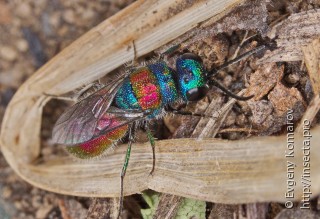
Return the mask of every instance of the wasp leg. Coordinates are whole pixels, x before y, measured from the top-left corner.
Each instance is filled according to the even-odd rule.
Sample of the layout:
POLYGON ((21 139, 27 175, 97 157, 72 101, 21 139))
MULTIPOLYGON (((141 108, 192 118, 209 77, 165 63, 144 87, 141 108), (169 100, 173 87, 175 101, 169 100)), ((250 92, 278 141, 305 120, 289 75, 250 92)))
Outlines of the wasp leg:
POLYGON ((129 141, 127 149, 124 163, 122 169, 120 177, 121 177, 120 182, 120 194, 119 207, 119 211, 117 217, 117 219, 119 219, 123 208, 123 201, 124 197, 123 193, 124 183, 124 179, 129 162, 131 151, 131 147, 134 140, 134 131, 133 126, 131 126, 129 132, 129 141))
POLYGON ((155 140, 152 134, 150 129, 149 128, 148 124, 147 123, 145 127, 146 129, 148 138, 152 148, 153 158, 152 168, 150 172, 150 175, 152 175, 154 171, 155 167, 155 163, 156 159, 155 154, 155 140))

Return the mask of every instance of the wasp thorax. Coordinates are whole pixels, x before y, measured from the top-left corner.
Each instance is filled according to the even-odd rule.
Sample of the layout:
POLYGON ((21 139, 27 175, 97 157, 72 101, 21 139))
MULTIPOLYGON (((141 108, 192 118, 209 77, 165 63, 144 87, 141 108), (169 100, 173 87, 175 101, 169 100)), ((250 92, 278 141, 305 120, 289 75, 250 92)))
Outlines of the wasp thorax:
POLYGON ((208 92, 208 88, 206 76, 206 72, 203 66, 202 61, 200 57, 192 53, 185 53, 177 59, 176 64, 176 68, 177 70, 175 79, 179 90, 181 95, 185 101, 197 101, 203 98, 208 92))

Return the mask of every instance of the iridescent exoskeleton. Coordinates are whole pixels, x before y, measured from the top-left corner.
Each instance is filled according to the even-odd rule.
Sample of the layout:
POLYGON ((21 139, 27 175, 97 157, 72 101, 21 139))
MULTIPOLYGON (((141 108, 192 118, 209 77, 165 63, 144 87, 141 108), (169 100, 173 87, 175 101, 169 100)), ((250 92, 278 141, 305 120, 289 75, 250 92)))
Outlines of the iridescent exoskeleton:
POLYGON ((162 60, 136 69, 122 80, 112 84, 107 85, 76 104, 67 110, 59 119, 56 123, 53 130, 53 140, 58 143, 67 145, 67 150, 77 157, 82 158, 88 158, 100 155, 104 152, 118 140, 122 138, 125 134, 132 122, 136 122, 144 120, 150 120, 159 117, 164 114, 165 107, 177 101, 195 101, 199 100, 205 96, 209 87, 209 81, 208 74, 203 66, 200 58, 194 54, 186 53, 179 57, 176 62, 176 71, 171 68, 162 60))
MULTIPOLYGON (((132 128, 134 123, 156 119, 164 115, 166 107, 178 101, 197 101, 203 98, 207 93, 210 85, 214 84, 231 96, 240 100, 246 100, 251 97, 240 97, 233 94, 214 80, 212 76, 217 70, 206 71, 201 60, 197 55, 190 53, 185 53, 176 60, 175 70, 167 65, 162 59, 156 62, 135 69, 128 75, 123 78, 104 86, 86 98, 77 103, 71 107, 59 118, 54 127, 53 132, 53 140, 57 143, 67 145, 67 151, 79 158, 85 159, 102 155, 108 149, 128 133, 129 139, 129 143, 124 165, 121 174, 121 204, 123 196, 123 180, 128 164, 133 139, 132 128)), ((153 165, 152 172, 155 164, 154 145, 154 141, 149 129, 147 129, 149 139, 153 149, 153 165)), ((249 55, 257 51, 251 51, 249 55)), ((237 59, 232 62, 238 61, 237 59)))

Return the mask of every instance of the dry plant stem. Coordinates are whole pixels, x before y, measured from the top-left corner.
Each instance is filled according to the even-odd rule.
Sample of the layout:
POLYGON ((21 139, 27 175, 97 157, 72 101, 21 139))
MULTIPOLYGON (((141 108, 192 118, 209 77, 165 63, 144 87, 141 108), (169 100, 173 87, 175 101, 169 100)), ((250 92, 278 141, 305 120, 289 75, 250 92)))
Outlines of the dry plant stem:
MULTIPOLYGON (((217 110, 215 101, 212 101, 208 107, 205 113, 205 114, 212 115, 212 118, 202 118, 199 122, 192 135, 192 137, 205 138, 214 137, 218 132, 223 122, 226 118, 226 117, 232 108, 233 104, 238 100, 231 98, 221 109, 217 110), (203 128, 203 123, 206 124, 203 128), (200 130, 197 128, 201 126, 200 130)), ((237 95, 242 96, 245 92, 245 90, 241 90, 237 95)))
MULTIPOLYGON (((132 150, 130 161, 125 180, 124 194, 128 195, 141 192, 149 188, 156 191, 213 202, 232 203, 279 201, 284 201, 283 191, 286 191, 286 165, 287 159, 284 153, 286 149, 286 136, 269 137, 258 137, 236 141, 226 141, 214 139, 176 139, 157 141, 156 153, 157 159, 154 173, 151 177, 149 173, 152 163, 152 154, 148 148, 149 143, 141 144, 135 144, 132 150)), ((55 159, 39 165, 25 165, 21 169, 22 173, 29 176, 31 182, 39 187, 58 193, 81 196, 102 197, 119 197, 119 170, 122 166, 126 147, 119 145, 114 152, 109 154, 107 159, 83 163, 76 163, 68 157, 55 159)), ((320 126, 310 130, 314 134, 311 140, 312 150, 310 160, 312 160, 310 169, 316 169, 320 164, 320 145, 316 143, 320 141, 320 136, 315 134, 320 131, 320 126)), ((320 175, 317 171, 312 173, 311 177, 313 194, 318 194, 320 190, 320 175)), ((297 152, 292 162, 298 163, 302 161, 302 154, 297 152)), ((296 190, 298 199, 302 190, 301 184, 297 182, 296 190)), ((302 135, 297 135, 294 141, 302 145, 302 135)), ((302 165, 297 165, 296 171, 301 172, 302 165)))
POLYGON ((160 199, 159 202, 158 206, 162 206, 160 207, 158 207, 153 218, 154 219, 164 219, 162 218, 169 219, 174 219, 176 215, 178 209, 183 198, 182 197, 168 194, 162 194, 160 199))
POLYGON ((253 203, 251 204, 247 204, 246 207, 246 219, 258 219, 256 218, 262 219, 266 219, 266 217, 268 210, 268 204, 264 203, 253 203))
POLYGON ((68 209, 65 205, 64 200, 60 200, 58 204, 59 204, 59 208, 62 216, 64 219, 71 219, 70 215, 69 214, 68 209))
POLYGON ((306 65, 313 91, 315 95, 320 94, 320 38, 313 40, 311 43, 306 46, 302 48, 304 56, 304 61, 306 65))
POLYGON ((226 113, 221 107, 223 99, 221 98, 223 97, 219 97, 211 102, 207 108, 204 114, 210 116, 211 118, 202 117, 195 128, 191 136, 191 137, 196 138, 197 138, 201 135, 206 136, 210 136, 211 134, 209 133, 217 131, 220 126, 218 128, 215 126, 217 121, 221 115, 220 116, 220 112, 226 113), (213 128, 214 126, 214 130, 209 128, 213 128))
POLYGON ((303 131, 303 127, 305 126, 304 121, 310 121, 311 124, 313 120, 318 112, 319 112, 320 108, 320 98, 319 93, 317 96, 316 94, 310 103, 304 115, 301 120, 296 129, 296 133, 299 134, 301 134, 303 131))
POLYGON ((310 79, 314 94, 314 96, 308 107, 308 108, 297 128, 296 131, 297 132, 301 134, 303 130, 304 125, 304 121, 308 121, 312 122, 318 112, 319 112, 320 108, 320 53, 320 38, 314 40, 309 44, 303 48, 304 59, 310 79))
POLYGON ((241 47, 243 44, 247 39, 248 33, 250 32, 246 31, 244 36, 242 40, 238 46, 236 50, 233 55, 233 57, 232 55, 229 59, 229 61, 236 58, 237 57, 241 47))
POLYGON ((218 134, 219 133, 223 133, 234 132, 247 132, 249 134, 254 133, 258 133, 259 131, 254 129, 248 128, 226 128, 228 129, 223 129, 219 130, 218 134))
POLYGON ((268 25, 272 28, 280 23, 287 18, 290 14, 288 13, 286 14, 285 14, 281 16, 275 20, 271 23, 268 25))

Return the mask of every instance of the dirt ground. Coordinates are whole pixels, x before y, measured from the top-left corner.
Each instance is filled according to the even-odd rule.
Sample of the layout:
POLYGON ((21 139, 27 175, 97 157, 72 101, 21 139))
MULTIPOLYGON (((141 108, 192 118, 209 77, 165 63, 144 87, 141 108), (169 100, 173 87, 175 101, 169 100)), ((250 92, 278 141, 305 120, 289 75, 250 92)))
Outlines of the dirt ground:
MULTIPOLYGON (((105 19, 132 3, 134 0, 97 0, 93 1, 77 0, 62 1, 58 0, 0 0, 0 124, 8 103, 21 84, 40 67, 80 36, 105 19)), ((235 104, 217 133, 216 137, 226 139, 235 140, 254 135, 274 135, 281 134, 285 123, 283 119, 285 107, 294 106, 296 118, 301 118, 313 96, 309 77, 306 69, 301 61, 281 62, 270 64, 262 69, 254 62, 264 54, 258 54, 258 57, 250 57, 236 66, 231 67, 219 73, 216 78, 232 91, 238 92, 249 83, 258 85, 250 92, 260 94, 256 101, 235 104), (260 89, 259 83, 271 84, 266 90, 260 89), (249 75, 250 79, 242 79, 249 75), (283 101, 284 95, 288 101, 283 101), (279 85, 274 89, 275 83, 279 85)), ((23 219, 86 218, 89 210, 90 218, 109 218, 108 213, 94 217, 95 213, 109 206, 100 203, 111 203, 112 199, 103 199, 97 200, 67 196, 51 193, 31 186, 16 175, 0 153, 0 219, 11 218, 23 219)), ((234 30, 221 33, 213 33, 190 42, 188 50, 196 53, 203 58, 205 66, 209 67, 222 65, 226 60, 232 59, 235 55, 249 50, 259 44, 267 42, 260 37, 276 20, 284 19, 291 14, 320 8, 320 2, 310 0, 306 1, 301 0, 287 1, 270 1, 266 10, 267 20, 256 30, 234 27, 234 30), (241 52, 237 51, 241 46, 241 52)), ((298 210, 286 211, 282 203, 268 203, 244 205, 216 205, 208 202, 206 209, 207 218, 227 218, 231 215, 241 218, 319 218, 320 203, 317 197, 312 200, 312 210, 302 212, 298 210)), ((157 139, 190 137, 197 126, 199 118, 195 117, 168 117, 156 124, 153 128, 157 139)), ((65 107, 53 101, 45 108, 44 113, 42 139, 45 145, 50 138, 53 124, 65 107)), ((184 105, 174 106, 194 113, 202 113, 204 108, 214 99, 221 98, 221 102, 216 103, 221 105, 227 101, 227 97, 216 88, 209 92, 208 97, 196 104, 189 104, 186 109, 184 105)), ((145 208, 146 204, 138 194, 126 199, 126 218, 141 218, 140 208, 145 208)), ((49 148, 41 152, 43 156, 48 156, 52 153, 60 153, 59 149, 49 148)), ((142 133, 139 139, 143 140, 147 137, 142 133)), ((318 115, 315 123, 319 123, 318 115)), ((175 60, 173 56, 169 61, 175 60)))

